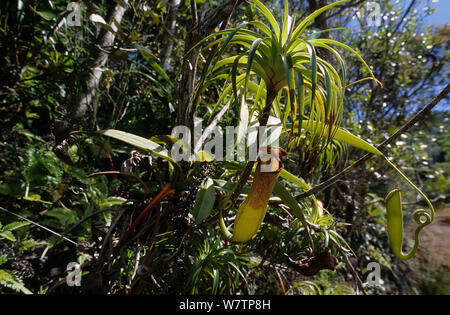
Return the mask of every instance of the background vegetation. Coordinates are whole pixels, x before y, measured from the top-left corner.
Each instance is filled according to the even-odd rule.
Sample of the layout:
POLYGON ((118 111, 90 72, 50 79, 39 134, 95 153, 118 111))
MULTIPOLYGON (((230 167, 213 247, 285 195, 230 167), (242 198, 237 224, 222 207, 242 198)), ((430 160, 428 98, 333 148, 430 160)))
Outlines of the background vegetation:
MULTIPOLYGON (((401 187, 407 203, 406 219, 423 202, 381 159, 371 158, 316 195, 327 211, 315 222, 312 216, 310 198, 303 198, 299 204, 308 221, 317 224, 309 238, 306 228, 282 205, 273 201, 258 235, 245 245, 226 242, 219 229, 217 207, 211 207, 205 219, 195 222, 207 197, 217 206, 221 196, 232 188, 245 164, 231 165, 215 162, 190 165, 181 163, 181 170, 161 157, 103 135, 98 131, 110 129, 123 130, 152 140, 170 148, 170 132, 178 124, 192 126, 194 116, 207 120, 224 88, 224 82, 209 84, 195 101, 192 95, 213 50, 193 47, 198 41, 220 29, 233 28, 243 22, 262 18, 250 1, 118 0, 82 2, 81 26, 68 26, 68 0, 8 0, 0 2, 0 293, 49 294, 53 293, 244 294, 449 294, 448 269, 428 270, 428 274, 414 272, 412 277, 405 277, 413 266, 397 260, 388 247, 383 197, 395 187, 401 187), (168 182, 175 190, 146 216, 136 231, 126 234, 130 225, 168 182), (66 286, 66 265, 71 262, 79 262, 83 273, 81 286, 66 286), (381 264, 382 281, 375 285, 367 285, 367 264, 372 261, 381 264)), ((432 10, 421 10, 429 1, 379 1, 382 17, 379 27, 367 24, 366 0, 350 0, 318 16, 306 31, 314 37, 339 40, 358 51, 382 86, 371 80, 358 81, 370 75, 355 55, 345 50, 340 51, 347 64, 347 84, 344 97, 343 128, 374 144, 382 143, 437 95, 449 82, 449 25, 425 26, 422 21, 432 10), (340 28, 329 32, 318 31, 340 28)), ((428 196, 438 209, 448 207, 450 192, 450 121, 448 95, 437 106, 384 151, 428 196)), ((336 158, 326 158, 298 169, 302 156, 289 151, 287 168, 313 187, 335 175, 364 155, 362 150, 344 146, 336 158)), ((291 12, 299 22, 315 10, 331 2, 323 0, 293 1, 289 2, 291 12)), ((283 20, 283 7, 280 1, 264 1, 278 22, 283 20)), ((239 117, 236 110, 228 112, 221 124, 237 125, 239 117)), ((317 55, 336 64, 329 52, 317 48, 317 55)), ((222 58, 242 52, 236 45, 226 50, 222 58)), ((287 181, 286 186, 294 196, 303 190, 287 181)), ((287 103, 284 93, 279 103, 287 103)))

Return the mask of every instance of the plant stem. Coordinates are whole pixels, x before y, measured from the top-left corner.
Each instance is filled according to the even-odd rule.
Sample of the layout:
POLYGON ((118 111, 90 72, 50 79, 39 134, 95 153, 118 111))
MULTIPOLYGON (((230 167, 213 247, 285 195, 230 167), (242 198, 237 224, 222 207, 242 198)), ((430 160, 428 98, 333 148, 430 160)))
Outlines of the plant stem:
MULTIPOLYGON (((242 191, 243 188, 247 182, 253 168, 255 161, 248 161, 246 167, 242 173, 240 180, 237 185, 230 198, 231 201, 230 208, 234 207, 236 203, 238 197, 242 191)), ((264 108, 259 119, 259 126, 262 127, 267 125, 267 123, 272 105, 278 93, 278 91, 274 89, 267 85, 267 92, 266 103, 264 108)), ((259 142, 259 134, 259 130, 258 129, 257 141, 259 142)), ((258 149, 260 144, 258 142, 258 149)))

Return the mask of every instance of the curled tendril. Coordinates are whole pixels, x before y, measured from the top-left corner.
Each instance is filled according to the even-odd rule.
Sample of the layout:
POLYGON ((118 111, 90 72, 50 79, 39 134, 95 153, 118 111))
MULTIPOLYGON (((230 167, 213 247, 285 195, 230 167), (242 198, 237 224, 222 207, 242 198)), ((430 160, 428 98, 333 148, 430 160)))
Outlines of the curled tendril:
POLYGON ((388 194, 386 198, 387 230, 391 248, 394 253, 399 259, 406 260, 412 258, 415 254, 419 246, 419 234, 422 229, 423 228, 433 222, 435 212, 431 203, 424 193, 416 186, 390 161, 385 157, 387 162, 424 198, 430 208, 431 214, 423 209, 416 210, 413 214, 413 219, 418 225, 414 234, 414 245, 410 252, 406 254, 402 253, 403 235, 403 214, 401 198, 401 193, 399 189, 395 189, 388 194))
POLYGON ((422 209, 417 209, 413 214, 414 221, 420 226, 421 225, 425 226, 430 224, 433 221, 431 216, 426 210, 422 209), (422 220, 422 217, 426 218, 425 219, 425 221, 422 220))

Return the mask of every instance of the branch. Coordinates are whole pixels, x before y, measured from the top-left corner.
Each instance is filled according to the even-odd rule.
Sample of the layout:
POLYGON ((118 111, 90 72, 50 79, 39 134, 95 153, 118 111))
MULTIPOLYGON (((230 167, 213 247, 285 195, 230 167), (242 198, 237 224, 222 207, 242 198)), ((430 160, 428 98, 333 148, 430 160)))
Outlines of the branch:
POLYGON ((77 246, 79 246, 79 244, 64 236, 52 230, 33 221, 27 218, 17 214, 4 208, 0 206, 0 210, 4 211, 17 217, 21 219, 31 223, 34 225, 47 231, 77 246))
POLYGON ((175 40, 174 35, 176 27, 177 19, 177 13, 179 8, 181 4, 181 0, 171 0, 168 5, 169 9, 167 20, 167 29, 165 26, 165 29, 169 36, 167 40, 163 45, 161 49, 161 60, 160 65, 166 73, 170 68, 170 57, 173 50, 175 40))
MULTIPOLYGON (((405 124, 398 130, 392 135, 378 146, 377 149, 381 151, 389 144, 396 140, 398 137, 409 129, 416 123, 420 120, 434 108, 450 91, 450 82, 439 94, 409 121, 405 124)), ((359 166, 368 160, 372 157, 373 153, 368 153, 357 161, 326 181, 311 189, 303 193, 296 196, 295 199, 300 199, 315 194, 332 185, 337 181, 346 175, 351 171, 359 166)))
MULTIPOLYGON (((95 96, 102 74, 100 68, 104 66, 108 60, 109 54, 102 49, 104 47, 112 47, 117 34, 103 28, 102 29, 99 36, 96 41, 96 45, 93 54, 93 62, 89 65, 92 71, 86 83, 86 92, 81 95, 78 102, 75 103, 70 110, 69 116, 71 117, 72 121, 83 120, 91 109, 91 103, 95 96)), ((109 17, 108 24, 112 30, 116 30, 116 24, 114 23, 120 24, 126 9, 118 2, 111 10, 109 13, 109 17)))
POLYGON ((226 0, 221 5, 210 11, 201 18, 204 12, 199 16, 193 14, 193 23, 192 28, 188 33, 185 42, 185 54, 183 59, 181 79, 179 86, 179 93, 180 97, 177 116, 177 124, 188 126, 189 128, 193 127, 193 116, 196 104, 194 102, 192 97, 197 76, 197 63, 201 48, 191 49, 198 41, 212 33, 217 26, 221 23, 226 24, 235 8, 245 0, 226 0))

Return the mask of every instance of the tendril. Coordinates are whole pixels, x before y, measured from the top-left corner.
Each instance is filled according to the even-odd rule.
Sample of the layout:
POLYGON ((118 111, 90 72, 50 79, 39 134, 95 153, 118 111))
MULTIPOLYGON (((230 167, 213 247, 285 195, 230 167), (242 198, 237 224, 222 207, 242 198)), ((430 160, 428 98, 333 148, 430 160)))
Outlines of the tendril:
POLYGON ((401 200, 401 193, 399 189, 395 189, 389 193, 386 199, 387 227, 389 240, 390 242, 391 248, 394 253, 399 259, 406 260, 412 258, 415 254, 419 246, 419 234, 422 229, 423 228, 433 222, 435 212, 431 203, 424 193, 405 175, 385 156, 386 161, 395 169, 397 173, 425 199, 430 209, 431 214, 424 209, 419 209, 413 212, 413 220, 418 224, 414 234, 414 245, 410 252, 406 254, 402 253, 403 235, 403 212, 401 200))

